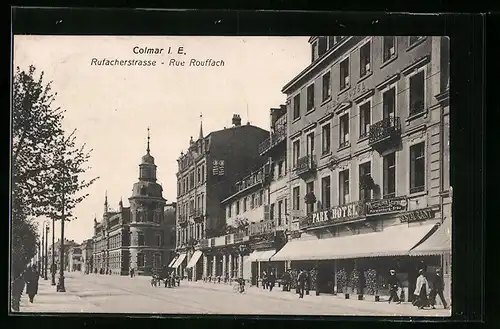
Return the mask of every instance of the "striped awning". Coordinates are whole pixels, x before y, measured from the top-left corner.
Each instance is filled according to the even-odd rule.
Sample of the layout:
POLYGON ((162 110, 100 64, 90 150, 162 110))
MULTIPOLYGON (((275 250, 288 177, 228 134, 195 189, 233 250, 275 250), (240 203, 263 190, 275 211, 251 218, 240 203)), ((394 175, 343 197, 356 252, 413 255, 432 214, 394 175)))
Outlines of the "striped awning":
POLYGON ((191 258, 188 263, 186 267, 186 268, 190 268, 194 267, 202 255, 202 251, 198 250, 196 250, 191 258))
POLYGON ((263 251, 260 255, 259 253, 257 260, 256 258, 256 261, 263 262, 268 262, 272 256, 276 254, 276 250, 274 249, 270 250, 263 251))
POLYGON ((320 260, 360 258, 408 255, 410 250, 433 232, 437 226, 433 224, 410 226, 403 224, 385 228, 382 232, 377 232, 322 239, 301 239, 293 240, 285 245, 278 253, 271 258, 271 261, 304 260, 320 260))
POLYGON ((168 265, 168 267, 172 267, 174 263, 175 263, 178 258, 179 257, 174 257, 168 265))
POLYGON ((435 232, 427 239, 420 244, 415 247, 410 251, 410 255, 413 256, 439 255, 445 253, 451 253, 452 246, 451 237, 451 218, 446 218, 443 222, 435 232))
POLYGON ((180 255, 172 266, 172 268, 178 268, 184 260, 185 259, 187 255, 184 253, 180 255))

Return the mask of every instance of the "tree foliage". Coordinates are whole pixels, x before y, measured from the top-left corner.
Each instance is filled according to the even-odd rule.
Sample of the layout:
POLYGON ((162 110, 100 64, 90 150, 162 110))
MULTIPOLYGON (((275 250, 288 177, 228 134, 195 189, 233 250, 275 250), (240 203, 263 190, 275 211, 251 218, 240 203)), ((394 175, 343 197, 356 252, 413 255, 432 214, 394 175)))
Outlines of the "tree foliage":
POLYGON ((89 169, 87 163, 93 150, 86 150, 84 145, 77 145, 75 131, 68 135, 64 131, 62 124, 65 111, 52 105, 57 94, 52 92, 51 82, 44 84, 43 77, 43 71, 37 78, 35 66, 30 66, 27 72, 17 67, 13 81, 13 116, 12 125, 13 129, 12 144, 12 200, 11 204, 12 216, 12 246, 16 250, 13 254, 13 262, 24 262, 32 258, 36 250, 36 231, 33 227, 30 218, 44 216, 57 220, 61 219, 63 207, 67 220, 74 219, 73 211, 76 206, 88 196, 82 191, 93 184, 97 178, 86 181, 81 176, 89 169))

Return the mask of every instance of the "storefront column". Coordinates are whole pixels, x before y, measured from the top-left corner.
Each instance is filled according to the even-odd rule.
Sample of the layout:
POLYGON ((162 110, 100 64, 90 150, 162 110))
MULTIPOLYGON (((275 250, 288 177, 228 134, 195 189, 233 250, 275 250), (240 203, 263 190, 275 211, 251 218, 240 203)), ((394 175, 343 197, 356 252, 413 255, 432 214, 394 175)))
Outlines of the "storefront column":
POLYGON ((229 257, 228 266, 229 267, 228 271, 230 279, 234 278, 233 277, 233 254, 231 253, 229 253, 229 257))
POLYGON ((203 257, 203 277, 205 277, 205 279, 208 275, 208 258, 206 254, 204 252, 203 257))
POLYGON ((239 277, 242 278, 243 278, 243 256, 241 253, 239 256, 239 277))
POLYGON ((213 255, 212 270, 212 276, 217 276, 217 255, 215 254, 213 255))
POLYGON ((333 275, 334 280, 333 281, 333 290, 334 288, 333 294, 336 295, 337 291, 337 275, 336 277, 337 271, 337 260, 334 260, 333 275))
POLYGON ((226 278, 227 268, 226 269, 227 264, 226 266, 227 257, 226 253, 223 253, 223 258, 222 256, 223 261, 222 266, 222 274, 223 278, 226 278))

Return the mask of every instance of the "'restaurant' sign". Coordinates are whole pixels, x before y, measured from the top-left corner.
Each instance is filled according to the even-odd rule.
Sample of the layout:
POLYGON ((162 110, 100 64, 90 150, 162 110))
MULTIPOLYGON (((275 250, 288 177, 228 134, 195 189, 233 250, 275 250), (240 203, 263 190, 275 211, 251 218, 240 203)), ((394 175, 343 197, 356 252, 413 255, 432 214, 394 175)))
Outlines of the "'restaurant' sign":
POLYGON ((403 223, 409 223, 413 222, 426 220, 434 218, 435 213, 433 209, 429 208, 425 208, 423 209, 419 209, 408 212, 400 215, 400 221, 403 223))
POLYGON ((365 213, 363 203, 361 202, 355 202, 325 210, 318 211, 312 214, 313 215, 306 218, 308 219, 300 221, 300 226, 302 227, 321 226, 330 223, 339 223, 364 216, 365 213))
POLYGON ((386 214, 395 212, 406 211, 408 202, 406 197, 395 197, 397 198, 386 199, 367 201, 366 204, 366 215, 375 215, 386 214))

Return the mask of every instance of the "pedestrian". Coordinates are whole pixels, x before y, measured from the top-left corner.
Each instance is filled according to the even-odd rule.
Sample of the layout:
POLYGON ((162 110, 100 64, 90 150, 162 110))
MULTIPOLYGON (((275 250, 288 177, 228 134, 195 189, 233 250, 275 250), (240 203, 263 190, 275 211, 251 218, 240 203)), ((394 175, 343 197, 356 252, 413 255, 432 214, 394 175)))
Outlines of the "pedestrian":
POLYGON ((264 290, 267 289, 267 272, 265 271, 263 271, 262 276, 262 285, 264 290))
POLYGON ((433 309, 435 309, 436 299, 436 298, 438 294, 440 298, 444 308, 447 309, 448 307, 443 293, 444 289, 444 283, 443 278, 441 275, 441 270, 438 268, 432 282, 432 288, 430 292, 430 303, 433 309))
POLYGON ((35 295, 36 295, 38 291, 38 287, 39 273, 38 273, 36 265, 33 265, 27 272, 25 277, 26 283, 26 288, 30 303, 33 303, 35 295))
POLYGON ((396 275, 395 269, 391 269, 390 271, 390 275, 387 281, 388 283, 390 296, 388 302, 390 304, 392 300, 398 304, 402 303, 401 302, 399 298, 397 293, 399 288, 401 285, 399 279, 396 275))
POLYGON ((300 270, 300 272, 297 278, 297 284, 299 292, 299 298, 303 298, 304 297, 304 293, 306 281, 307 279, 306 274, 304 270, 300 270))
POLYGON ((269 291, 273 291, 272 290, 275 285, 276 280, 276 276, 273 270, 271 270, 271 271, 268 278, 269 286, 269 291))
POLYGON ((11 305, 12 311, 19 312, 20 310, 20 300, 24 289, 25 281, 23 277, 23 273, 18 275, 14 274, 15 278, 12 283, 11 288, 11 305))
POLYGON ((424 273, 423 269, 419 269, 419 275, 416 282, 416 288, 413 294, 417 296, 416 301, 414 305, 418 307, 418 309, 422 309, 427 306, 429 305, 428 298, 427 299, 428 293, 429 285, 424 273))
POLYGON ((282 276, 283 287, 283 291, 290 291, 290 285, 291 277, 290 272, 288 269, 282 276))

